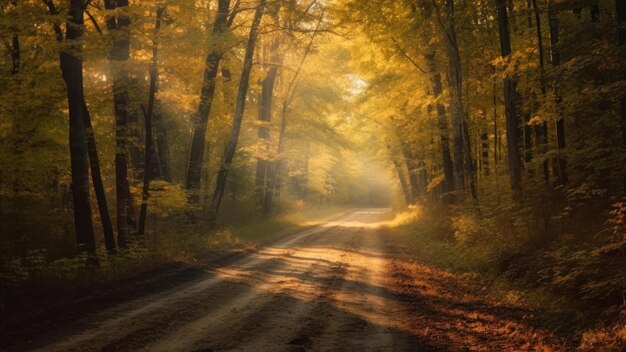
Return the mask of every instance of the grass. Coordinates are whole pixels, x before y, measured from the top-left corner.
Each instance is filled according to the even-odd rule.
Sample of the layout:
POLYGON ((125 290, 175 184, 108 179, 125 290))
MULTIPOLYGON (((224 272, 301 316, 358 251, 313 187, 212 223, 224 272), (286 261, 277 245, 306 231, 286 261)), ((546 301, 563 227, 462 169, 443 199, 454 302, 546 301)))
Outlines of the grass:
POLYGON ((244 223, 232 224, 226 227, 236 238, 245 243, 257 244, 273 240, 289 233, 312 226, 318 225, 328 219, 336 216, 347 211, 347 208, 331 206, 327 207, 299 207, 292 211, 281 214, 272 218, 257 218, 244 223))

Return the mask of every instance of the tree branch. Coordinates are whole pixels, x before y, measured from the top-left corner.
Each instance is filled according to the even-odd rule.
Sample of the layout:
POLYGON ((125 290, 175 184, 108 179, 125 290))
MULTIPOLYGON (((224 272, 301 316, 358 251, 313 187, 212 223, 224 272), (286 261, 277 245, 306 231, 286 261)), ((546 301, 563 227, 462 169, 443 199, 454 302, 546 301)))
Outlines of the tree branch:
POLYGON ((392 37, 391 39, 393 43, 394 43, 401 54, 404 57, 414 66, 420 71, 425 74, 429 73, 421 67, 417 62, 413 60, 399 44, 396 40, 396 39, 392 37))

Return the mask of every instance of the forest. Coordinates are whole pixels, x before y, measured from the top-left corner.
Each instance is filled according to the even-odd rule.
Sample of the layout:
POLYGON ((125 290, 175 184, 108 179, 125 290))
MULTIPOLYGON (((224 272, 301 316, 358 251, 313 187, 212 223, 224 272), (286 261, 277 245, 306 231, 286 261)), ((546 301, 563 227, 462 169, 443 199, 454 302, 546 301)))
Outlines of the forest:
MULTIPOLYGON (((626 0, 0 0, 0 317, 0 350, 69 350, 71 345, 47 345, 55 336, 27 344, 50 326, 61 327, 57 336, 80 330, 57 316, 79 321, 93 312, 105 311, 167 289, 174 308, 154 319, 180 328, 192 308, 176 300, 180 286, 210 276, 244 289, 286 296, 273 305, 294 304, 294 311, 325 309, 379 331, 393 328, 393 348, 383 340, 366 340, 367 328, 337 337, 338 347, 331 347, 328 331, 342 331, 336 319, 297 323, 304 315, 284 326, 268 313, 268 327, 251 334, 254 315, 267 309, 260 303, 240 317, 220 318, 207 336, 181 335, 160 325, 129 328, 127 336, 95 335, 79 323, 85 341, 76 339, 75 350, 153 350, 281 350, 276 332, 300 325, 287 344, 308 350, 507 351, 626 351, 626 0), (359 296, 383 316, 394 306, 404 313, 383 323, 364 307, 342 307, 359 296), (306 248, 317 262, 306 268, 292 262, 306 248), (303 285, 284 284, 285 271, 303 285), (278 260, 286 265, 282 273, 271 268, 278 260), (269 274, 264 284, 250 279, 269 274), (432 303, 426 312, 422 299, 432 303)), ((220 301, 220 286, 213 286, 205 301, 244 312, 248 301, 220 301)))

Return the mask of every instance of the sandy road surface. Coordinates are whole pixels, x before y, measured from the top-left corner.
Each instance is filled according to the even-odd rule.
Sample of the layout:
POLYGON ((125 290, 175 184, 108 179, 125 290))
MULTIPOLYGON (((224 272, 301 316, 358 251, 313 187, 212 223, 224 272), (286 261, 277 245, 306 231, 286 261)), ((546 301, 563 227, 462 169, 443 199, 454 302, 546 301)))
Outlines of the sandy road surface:
POLYGON ((481 312, 476 312, 477 298, 463 294, 471 303, 445 296, 449 286, 464 285, 449 276, 393 257, 388 232, 378 227, 389 213, 386 209, 355 210, 321 226, 295 234, 232 263, 207 270, 205 275, 170 290, 127 302, 91 315, 29 344, 19 346, 19 350, 57 351, 381 351, 499 350, 498 345, 504 349, 526 350, 534 346, 545 346, 543 336, 507 315, 499 316, 500 309, 480 300, 481 312), (493 339, 490 332, 485 340, 480 338, 480 330, 498 330, 493 339), (478 326, 466 325, 466 316, 479 322, 478 326), (507 328, 512 324, 519 333, 513 337, 507 328), (428 297, 433 294, 439 297, 434 301, 428 297))

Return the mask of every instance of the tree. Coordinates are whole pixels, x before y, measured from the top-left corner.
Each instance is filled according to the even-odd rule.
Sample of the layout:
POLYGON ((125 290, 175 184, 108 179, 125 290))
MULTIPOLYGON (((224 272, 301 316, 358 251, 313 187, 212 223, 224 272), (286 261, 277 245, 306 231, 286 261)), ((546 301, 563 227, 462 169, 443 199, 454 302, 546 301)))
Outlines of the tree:
MULTIPOLYGON (((618 28, 618 44, 622 51, 623 51, 626 46, 626 3, 621 0, 616 0, 616 8, 618 28)), ((626 149, 626 97, 622 97, 620 104, 620 108, 622 131, 622 135, 623 143, 626 149)), ((624 177, 624 192, 626 195, 626 177, 624 177)))
POLYGON ((265 153, 261 157, 257 158, 256 179, 256 190, 257 200, 261 205, 263 214, 268 216, 270 209, 269 205, 264 202, 264 196, 269 185, 269 178, 271 174, 272 165, 268 159, 269 149, 269 130, 268 125, 272 119, 274 88, 279 70, 279 66, 282 60, 279 56, 278 51, 281 39, 278 37, 272 39, 272 44, 268 47, 271 52, 270 63, 265 66, 269 67, 266 75, 261 84, 261 92, 259 98, 259 103, 258 120, 260 123, 258 130, 258 136, 265 153))
POLYGON ((141 238, 145 233, 145 226, 149 193, 150 182, 152 177, 152 160, 154 156, 154 147, 153 118, 154 114, 156 97, 158 86, 158 41, 157 36, 158 36, 165 7, 160 5, 156 11, 156 20, 152 51, 152 60, 149 72, 150 79, 149 88, 148 104, 147 108, 144 112, 145 118, 145 163, 143 176, 142 199, 138 227, 138 234, 141 238))
MULTIPOLYGON (((90 253, 94 253, 96 248, 91 210, 89 191, 89 173, 87 143, 88 113, 85 102, 83 83, 82 61, 80 57, 84 22, 83 15, 83 2, 79 0, 71 0, 68 19, 66 23, 66 35, 67 47, 63 49, 60 55, 60 64, 67 90, 67 95, 70 123, 69 140, 71 160, 71 170, 74 219, 76 235, 79 248, 90 253)), ((53 7, 50 11, 55 12, 53 7)))
MULTIPOLYGON (((558 154, 555 160, 555 168, 557 176, 557 181, 559 185, 564 185, 568 183, 567 168, 567 164, 562 155, 566 146, 565 137, 565 122, 562 116, 558 116, 556 123, 556 132, 557 148, 558 154)), ((556 8, 552 1, 548 0, 549 31, 550 35, 551 64, 554 68, 558 68, 561 64, 561 55, 559 49, 559 26, 558 13, 556 8)), ((557 83, 555 82, 552 89, 558 106, 560 99, 557 87, 557 83)), ((556 114, 560 114, 558 110, 556 114)))
POLYGON ((229 170, 235 155, 236 151, 242 122, 244 114, 246 98, 248 91, 250 75, 252 68, 252 63, 253 57, 262 17, 265 10, 265 0, 260 0, 255 11, 247 43, 242 72, 239 84, 235 108, 233 116, 231 131, 229 140, 224 152, 216 181, 215 189, 210 208, 212 226, 214 226, 224 192, 229 170))
MULTIPOLYGON (((208 121, 212 106, 215 92, 216 80, 219 64, 222 58, 224 50, 223 37, 232 22, 229 18, 230 8, 230 0, 218 0, 218 7, 212 31, 212 46, 206 58, 199 104, 193 127, 192 138, 186 177, 186 189, 193 192, 191 199, 193 203, 197 203, 198 199, 197 193, 200 189, 202 165, 204 161, 205 142, 208 121)), ((232 16, 236 15, 234 9, 232 16)))
MULTIPOLYGON (((515 78, 508 76, 504 80, 504 99, 506 118, 507 148, 508 152, 508 160, 510 181, 513 191, 517 193, 521 191, 522 162, 519 147, 521 133, 520 130, 520 121, 517 109, 519 105, 515 78)), ((496 0, 501 50, 502 58, 506 60, 512 53, 509 28, 507 5, 505 0, 496 0)))
POLYGON ((279 194, 281 186, 281 174, 283 166, 282 154, 285 152, 285 145, 288 111, 293 100, 300 74, 307 57, 311 52, 315 38, 320 28, 324 15, 322 11, 316 26, 306 47, 297 68, 288 85, 287 84, 286 94, 281 105, 281 116, 277 150, 278 160, 274 163, 269 183, 264 195, 263 202, 263 206, 264 212, 268 213, 271 211, 275 195, 279 194))
POLYGON ((128 132, 129 88, 129 74, 126 66, 130 55, 130 34, 129 30, 130 20, 128 14, 128 0, 105 0, 105 9, 116 12, 116 14, 109 14, 106 19, 107 29, 112 33, 113 44, 109 51, 108 58, 111 64, 113 97, 116 129, 116 152, 115 157, 116 193, 117 203, 116 207, 118 244, 123 248, 127 246, 129 231, 129 226, 136 227, 134 216, 134 206, 129 184, 128 171, 128 132))

